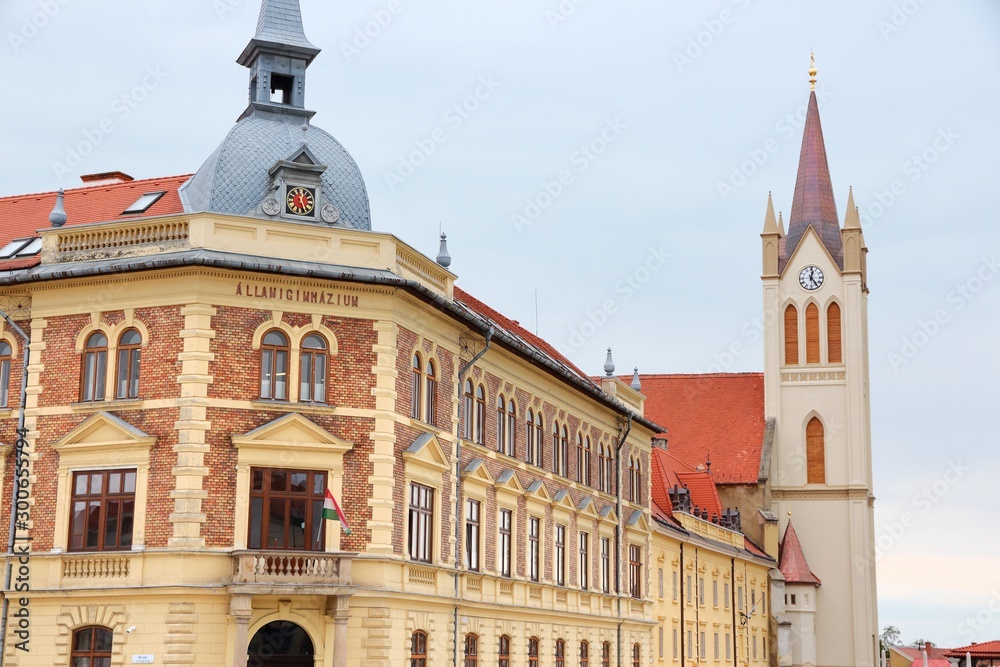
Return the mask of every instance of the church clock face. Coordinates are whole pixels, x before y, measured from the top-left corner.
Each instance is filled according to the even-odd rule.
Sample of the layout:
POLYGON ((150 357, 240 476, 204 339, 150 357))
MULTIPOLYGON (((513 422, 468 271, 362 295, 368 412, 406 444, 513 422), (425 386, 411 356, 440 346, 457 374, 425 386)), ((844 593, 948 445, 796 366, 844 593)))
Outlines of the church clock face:
POLYGON ((312 188, 300 187, 292 187, 287 192, 285 205, 287 214, 298 216, 308 216, 313 213, 315 206, 315 190, 312 188))
POLYGON ((813 291, 822 286, 825 278, 822 271, 818 266, 810 265, 803 268, 799 274, 799 282, 802 287, 809 291, 813 291))

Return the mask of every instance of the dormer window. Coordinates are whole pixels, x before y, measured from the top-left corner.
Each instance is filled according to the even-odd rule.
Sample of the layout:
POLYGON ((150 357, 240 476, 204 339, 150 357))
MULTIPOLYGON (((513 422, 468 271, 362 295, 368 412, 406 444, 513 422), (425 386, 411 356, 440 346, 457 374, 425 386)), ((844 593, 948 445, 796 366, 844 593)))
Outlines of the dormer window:
POLYGON ((130 215, 144 213, 165 194, 165 191, 158 191, 144 194, 123 212, 122 215, 130 215))
POLYGON ((20 255, 35 254, 33 253, 26 253, 25 250, 31 245, 33 241, 38 240, 40 246, 40 239, 28 237, 14 240, 5 245, 0 251, 0 259, 10 259, 20 255))
POLYGON ((291 104, 294 81, 293 76, 272 73, 270 79, 271 86, 270 89, 270 102, 277 104, 291 104))

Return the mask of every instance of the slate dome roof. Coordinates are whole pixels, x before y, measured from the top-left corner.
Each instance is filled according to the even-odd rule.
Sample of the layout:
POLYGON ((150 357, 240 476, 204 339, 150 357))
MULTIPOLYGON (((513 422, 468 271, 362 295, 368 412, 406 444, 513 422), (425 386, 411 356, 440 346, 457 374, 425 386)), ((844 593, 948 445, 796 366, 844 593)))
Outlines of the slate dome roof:
POLYGON ((310 124, 304 131, 302 118, 293 116, 286 119, 251 115, 241 119, 192 178, 180 190, 185 212, 210 212, 267 218, 262 212, 260 205, 268 190, 270 182, 268 171, 278 160, 285 160, 304 144, 327 169, 322 175, 324 203, 334 204, 341 213, 340 223, 353 228, 371 230, 369 203, 363 178, 357 164, 343 146, 327 132, 310 124))

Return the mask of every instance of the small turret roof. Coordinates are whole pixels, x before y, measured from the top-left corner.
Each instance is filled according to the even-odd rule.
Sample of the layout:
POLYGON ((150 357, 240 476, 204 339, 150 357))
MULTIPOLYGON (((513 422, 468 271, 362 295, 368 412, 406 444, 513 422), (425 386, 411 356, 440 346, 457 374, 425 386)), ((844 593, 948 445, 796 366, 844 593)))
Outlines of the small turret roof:
POLYGON ((779 548, 779 569, 788 584, 812 584, 817 586, 821 585, 821 581, 810 569, 797 534, 791 521, 789 520, 784 537, 779 548))

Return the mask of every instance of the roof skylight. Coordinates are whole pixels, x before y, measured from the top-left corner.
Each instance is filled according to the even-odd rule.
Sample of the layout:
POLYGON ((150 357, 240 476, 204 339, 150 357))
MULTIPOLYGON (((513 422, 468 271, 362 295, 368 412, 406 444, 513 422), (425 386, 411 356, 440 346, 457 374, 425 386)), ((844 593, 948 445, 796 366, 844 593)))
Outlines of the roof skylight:
POLYGON ((145 212, 165 194, 165 191, 158 191, 143 194, 139 199, 125 210, 121 215, 132 214, 136 214, 145 212))
POLYGON ((17 255, 23 249, 35 240, 37 240, 32 237, 16 239, 11 241, 0 250, 0 259, 9 259, 17 255))

